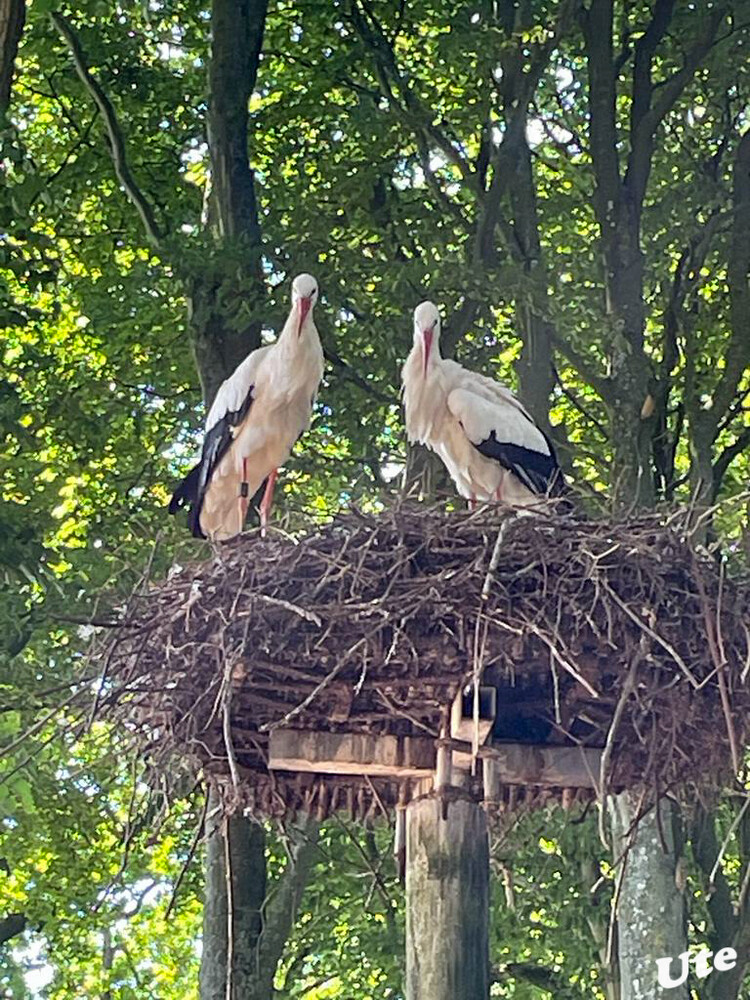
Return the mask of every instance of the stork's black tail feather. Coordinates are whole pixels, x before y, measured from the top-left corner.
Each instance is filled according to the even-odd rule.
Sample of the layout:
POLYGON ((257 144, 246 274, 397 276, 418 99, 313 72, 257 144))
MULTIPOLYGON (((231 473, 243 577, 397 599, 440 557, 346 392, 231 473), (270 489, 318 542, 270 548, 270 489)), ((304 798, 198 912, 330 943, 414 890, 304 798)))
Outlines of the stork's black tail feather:
POLYGON ((172 495, 168 508, 170 514, 175 514, 186 505, 189 509, 188 514, 188 523, 194 537, 206 538, 200 527, 199 517, 201 504, 199 496, 200 476, 202 465, 200 464, 194 467, 182 481, 172 495))
POLYGON ((171 498, 168 509, 170 514, 176 514, 185 504, 194 505, 198 498, 198 488, 201 465, 196 465, 181 482, 174 492, 171 498))

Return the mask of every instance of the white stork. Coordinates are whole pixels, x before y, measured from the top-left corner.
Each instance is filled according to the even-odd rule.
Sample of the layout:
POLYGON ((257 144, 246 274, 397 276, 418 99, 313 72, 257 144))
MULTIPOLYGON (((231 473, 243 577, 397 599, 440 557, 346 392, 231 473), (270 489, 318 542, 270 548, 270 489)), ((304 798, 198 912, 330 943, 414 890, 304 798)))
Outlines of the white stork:
POLYGON ((172 514, 185 504, 190 505, 189 522, 193 535, 218 541, 228 539, 241 532, 251 498, 266 479, 267 483, 260 507, 261 529, 265 532, 279 466, 287 460, 296 441, 309 426, 315 398, 324 370, 323 352, 313 318, 313 308, 318 295, 318 286, 313 276, 302 274, 295 278, 292 287, 292 309, 277 340, 250 353, 221 385, 207 415, 201 459, 174 492, 169 507, 172 514))
POLYGON ((439 351, 440 317, 437 307, 432 302, 423 302, 414 311, 414 343, 403 367, 402 377, 407 435, 410 441, 425 444, 439 455, 447 468, 460 494, 472 506, 477 502, 500 501, 516 505, 527 505, 537 501, 539 495, 558 494, 563 486, 563 480, 552 445, 511 391, 499 382, 466 369, 454 361, 442 358, 439 351))

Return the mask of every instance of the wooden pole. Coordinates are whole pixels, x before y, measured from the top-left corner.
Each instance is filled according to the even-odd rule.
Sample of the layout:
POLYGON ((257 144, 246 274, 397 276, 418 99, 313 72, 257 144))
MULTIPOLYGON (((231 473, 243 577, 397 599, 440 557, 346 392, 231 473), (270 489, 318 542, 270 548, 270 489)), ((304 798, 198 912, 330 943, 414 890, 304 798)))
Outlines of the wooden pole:
POLYGON ((489 1000, 489 848, 484 810, 469 798, 460 797, 459 789, 449 789, 448 795, 435 793, 412 801, 407 808, 406 893, 406 1000, 489 1000))

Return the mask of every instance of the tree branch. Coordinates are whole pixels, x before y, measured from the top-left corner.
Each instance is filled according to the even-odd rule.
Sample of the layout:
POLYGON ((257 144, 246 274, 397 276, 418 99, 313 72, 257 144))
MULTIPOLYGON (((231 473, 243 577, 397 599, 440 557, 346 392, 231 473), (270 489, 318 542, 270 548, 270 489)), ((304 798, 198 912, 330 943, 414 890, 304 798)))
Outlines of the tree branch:
POLYGON ((403 121, 432 140, 448 161, 457 167, 463 178, 471 187, 478 188, 479 179, 469 163, 445 134, 434 124, 432 115, 424 107, 413 89, 400 72, 393 47, 367 5, 363 5, 370 15, 369 20, 357 1, 351 0, 349 7, 350 17, 357 33, 374 57, 383 94, 393 104, 403 121), (391 85, 392 84, 402 103, 397 100, 391 85))
POLYGON ((565 385, 556 368, 553 367, 554 377, 560 390, 565 397, 584 418, 591 423, 605 442, 609 441, 610 434, 608 430, 580 401, 574 392, 565 385))
POLYGON ((501 968, 491 970, 491 982, 501 984, 509 979, 522 979, 534 986, 551 994, 560 1000, 572 1000, 574 993, 570 984, 566 981, 565 976, 543 966, 531 962, 509 963, 501 968))
POLYGON ((709 935, 709 940, 715 949, 732 941, 737 928, 737 922, 734 912, 730 890, 721 866, 715 872, 713 885, 707 884, 719 855, 719 843, 716 835, 714 815, 699 808, 693 825, 692 846, 693 854, 706 880, 705 893, 714 933, 709 935))
POLYGON ((614 210, 621 198, 621 179, 617 149, 616 104, 616 80, 613 61, 613 0, 592 0, 590 9, 582 14, 582 19, 588 59, 590 127, 590 146, 596 180, 595 199, 599 219, 602 226, 610 216, 614 218, 614 210))
POLYGON ((263 924, 258 951, 260 968, 266 971, 266 979, 270 988, 279 961, 295 920, 304 889, 307 883, 313 863, 318 852, 318 823, 310 817, 305 817, 296 824, 288 837, 289 858, 287 868, 277 882, 275 892, 265 901, 263 909, 263 924))
POLYGON ((461 338, 466 334, 467 328, 471 326, 478 316, 480 309, 480 303, 467 295, 460 307, 454 311, 448 319, 442 333, 443 348, 446 357, 452 357, 461 338))
POLYGON ((581 377, 598 393, 605 403, 611 404, 614 398, 614 387, 610 378, 599 373, 593 366, 592 362, 582 355, 557 333, 552 333, 551 338, 553 345, 569 362, 578 372, 581 377))
POLYGON ((689 51, 681 68, 655 90, 651 77, 652 61, 657 45, 666 32, 671 19, 674 0, 657 0, 653 20, 637 46, 633 78, 633 103, 631 112, 630 151, 624 184, 638 207, 643 202, 650 172, 655 134, 662 122, 693 78, 696 71, 714 44, 718 28, 727 13, 727 6, 721 5, 706 15, 704 29, 689 51))
POLYGON ((723 449, 713 466, 713 491, 715 499, 720 489, 724 476, 732 461, 750 446, 750 427, 745 427, 737 436, 732 444, 723 449))
POLYGON ((157 224, 152 207, 139 188, 128 166, 124 139, 111 102, 96 79, 91 75, 81 44, 66 18, 58 12, 53 12, 50 16, 53 23, 69 48, 79 77, 90 94, 103 118, 106 126, 110 144, 110 150, 117 177, 127 196, 138 212, 146 231, 149 240, 156 247, 160 247, 164 235, 157 224))
POLYGON ((730 299, 730 310, 732 331, 726 354, 722 376, 713 393, 713 403, 711 410, 715 416, 717 429, 720 420, 732 404, 742 377, 750 362, 750 129, 742 136, 737 149, 733 171, 733 203, 734 213, 731 242, 727 269, 730 299))
POLYGON ((386 405, 395 405, 398 401, 397 396, 392 397, 378 389, 376 385, 365 378, 354 368, 342 358, 338 354, 333 348, 324 344, 324 357, 340 372, 340 376, 350 381, 373 398, 386 405))
MULTIPOLYGON (((486 168, 483 167, 478 190, 480 201, 474 248, 474 261, 490 264, 494 263, 494 237, 496 228, 501 219, 500 203, 508 187, 513 184, 519 161, 523 163, 529 156, 526 132, 529 105, 553 50, 572 22, 577 5, 577 0, 563 0, 553 28, 543 43, 531 47, 531 54, 526 57, 527 42, 512 44, 512 37, 501 51, 500 58, 503 74, 499 87, 505 115, 505 132, 498 148, 490 151, 489 162, 492 168, 492 176, 488 190, 485 183, 486 168)), ((509 17, 506 21, 506 29, 512 36, 514 24, 509 17)))
POLYGON ((674 10, 675 0, 656 0, 653 16, 646 30, 636 44, 633 71, 633 90, 630 119, 631 123, 631 133, 635 133, 642 120, 650 109, 653 92, 652 73, 653 58, 657 48, 668 30, 674 10))

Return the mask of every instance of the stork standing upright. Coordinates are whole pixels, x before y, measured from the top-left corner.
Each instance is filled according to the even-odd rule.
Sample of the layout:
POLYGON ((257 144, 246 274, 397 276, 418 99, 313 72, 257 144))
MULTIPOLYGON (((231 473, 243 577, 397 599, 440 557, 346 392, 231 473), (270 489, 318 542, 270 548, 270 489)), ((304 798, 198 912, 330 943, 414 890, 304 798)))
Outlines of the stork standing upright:
POLYGON ((454 361, 442 358, 439 351, 440 317, 437 307, 429 301, 419 304, 414 313, 414 343, 402 370, 402 378, 407 434, 410 441, 425 444, 440 456, 460 493, 472 505, 477 502, 501 501, 516 505, 527 505, 537 501, 539 495, 558 494, 563 486, 563 480, 552 445, 511 391, 499 382, 468 370, 454 361))
POLYGON ((278 470, 289 456, 295 442, 309 426, 315 398, 324 370, 323 352, 313 318, 313 308, 318 296, 317 281, 308 274, 300 274, 293 282, 291 311, 276 342, 251 352, 221 385, 207 415, 201 459, 174 492, 169 507, 170 514, 187 504, 190 508, 189 522, 193 535, 218 541, 228 539, 241 532, 251 498, 266 479, 267 483, 260 507, 261 529, 265 532, 278 470))

